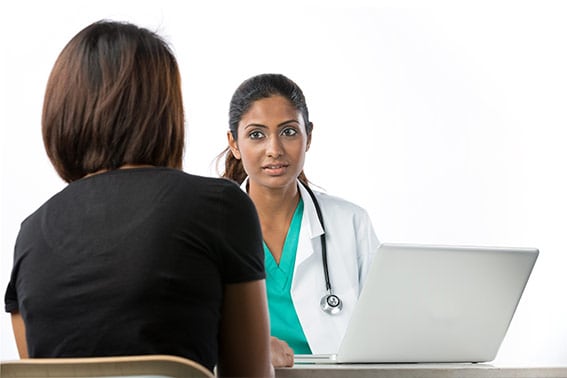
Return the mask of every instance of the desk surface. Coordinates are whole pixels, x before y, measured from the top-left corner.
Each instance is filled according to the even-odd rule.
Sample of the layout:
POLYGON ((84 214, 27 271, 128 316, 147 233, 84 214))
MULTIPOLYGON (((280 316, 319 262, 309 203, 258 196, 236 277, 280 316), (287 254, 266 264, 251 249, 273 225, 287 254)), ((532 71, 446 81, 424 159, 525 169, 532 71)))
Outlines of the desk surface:
POLYGON ((337 364, 333 365, 325 364, 297 364, 292 368, 282 368, 276 369, 276 378, 294 378, 298 377, 321 378, 349 377, 360 378, 374 377, 391 378, 474 378, 478 377, 487 378, 534 378, 567 378, 567 366, 555 367, 536 367, 532 366, 520 367, 501 367, 488 364, 423 364, 337 364))

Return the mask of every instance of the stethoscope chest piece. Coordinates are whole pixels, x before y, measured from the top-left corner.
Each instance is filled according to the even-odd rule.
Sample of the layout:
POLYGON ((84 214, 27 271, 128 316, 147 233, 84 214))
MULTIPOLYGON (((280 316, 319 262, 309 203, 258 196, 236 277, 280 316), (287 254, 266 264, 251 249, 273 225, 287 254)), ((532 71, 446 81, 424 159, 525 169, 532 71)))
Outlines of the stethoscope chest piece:
POLYGON ((321 303, 320 301, 321 309, 325 312, 334 315, 334 314, 338 314, 342 309, 342 302, 339 297, 333 294, 327 294, 321 298, 321 303))

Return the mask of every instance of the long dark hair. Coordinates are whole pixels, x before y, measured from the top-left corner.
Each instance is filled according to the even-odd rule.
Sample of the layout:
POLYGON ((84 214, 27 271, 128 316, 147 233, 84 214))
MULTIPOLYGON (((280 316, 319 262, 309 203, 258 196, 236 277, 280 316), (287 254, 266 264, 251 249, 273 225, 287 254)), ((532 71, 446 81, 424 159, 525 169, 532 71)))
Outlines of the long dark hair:
MULTIPOLYGON (((250 108, 255 101, 277 95, 285 97, 301 114, 305 124, 307 135, 311 134, 313 125, 309 120, 309 113, 304 95, 300 87, 290 79, 283 75, 279 74, 262 74, 252 77, 244 81, 236 90, 231 99, 229 111, 229 130, 236 142, 238 139, 238 126, 242 117, 250 108)), ((235 158, 230 149, 231 148, 227 148, 219 155, 219 159, 225 156, 225 168, 222 177, 230 179, 240 184, 243 182, 247 175, 243 167, 241 160, 235 158)), ((302 170, 298 178, 304 185, 308 185, 308 180, 302 170)))
POLYGON ((132 24, 102 20, 89 25, 72 38, 59 55, 51 72, 45 93, 42 120, 43 139, 47 154, 59 175, 68 183, 95 171, 116 169, 125 164, 143 164, 181 168, 184 146, 184 116, 180 75, 175 57, 166 42, 153 32, 132 24))

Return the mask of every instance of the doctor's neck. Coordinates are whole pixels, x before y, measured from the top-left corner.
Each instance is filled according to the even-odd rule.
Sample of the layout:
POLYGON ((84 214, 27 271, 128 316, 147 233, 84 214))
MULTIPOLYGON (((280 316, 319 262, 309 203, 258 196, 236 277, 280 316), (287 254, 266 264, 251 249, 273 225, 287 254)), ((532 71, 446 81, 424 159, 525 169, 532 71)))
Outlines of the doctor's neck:
POLYGON ((299 191, 296 185, 291 185, 285 188, 268 188, 264 186, 254 185, 249 185, 247 190, 250 197, 255 205, 260 217, 267 216, 271 217, 294 212, 300 197, 299 191))

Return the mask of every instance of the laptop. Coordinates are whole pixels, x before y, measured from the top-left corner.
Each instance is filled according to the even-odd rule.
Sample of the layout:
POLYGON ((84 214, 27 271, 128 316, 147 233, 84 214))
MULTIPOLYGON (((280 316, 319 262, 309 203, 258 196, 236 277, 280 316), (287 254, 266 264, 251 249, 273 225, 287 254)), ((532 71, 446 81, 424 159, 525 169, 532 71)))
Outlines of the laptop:
POLYGON ((426 362, 486 362, 494 359, 503 340, 539 253, 536 248, 517 248, 419 245, 383 243, 379 248, 371 266, 357 304, 337 354, 329 355, 295 355, 295 363, 403 363, 426 362))

